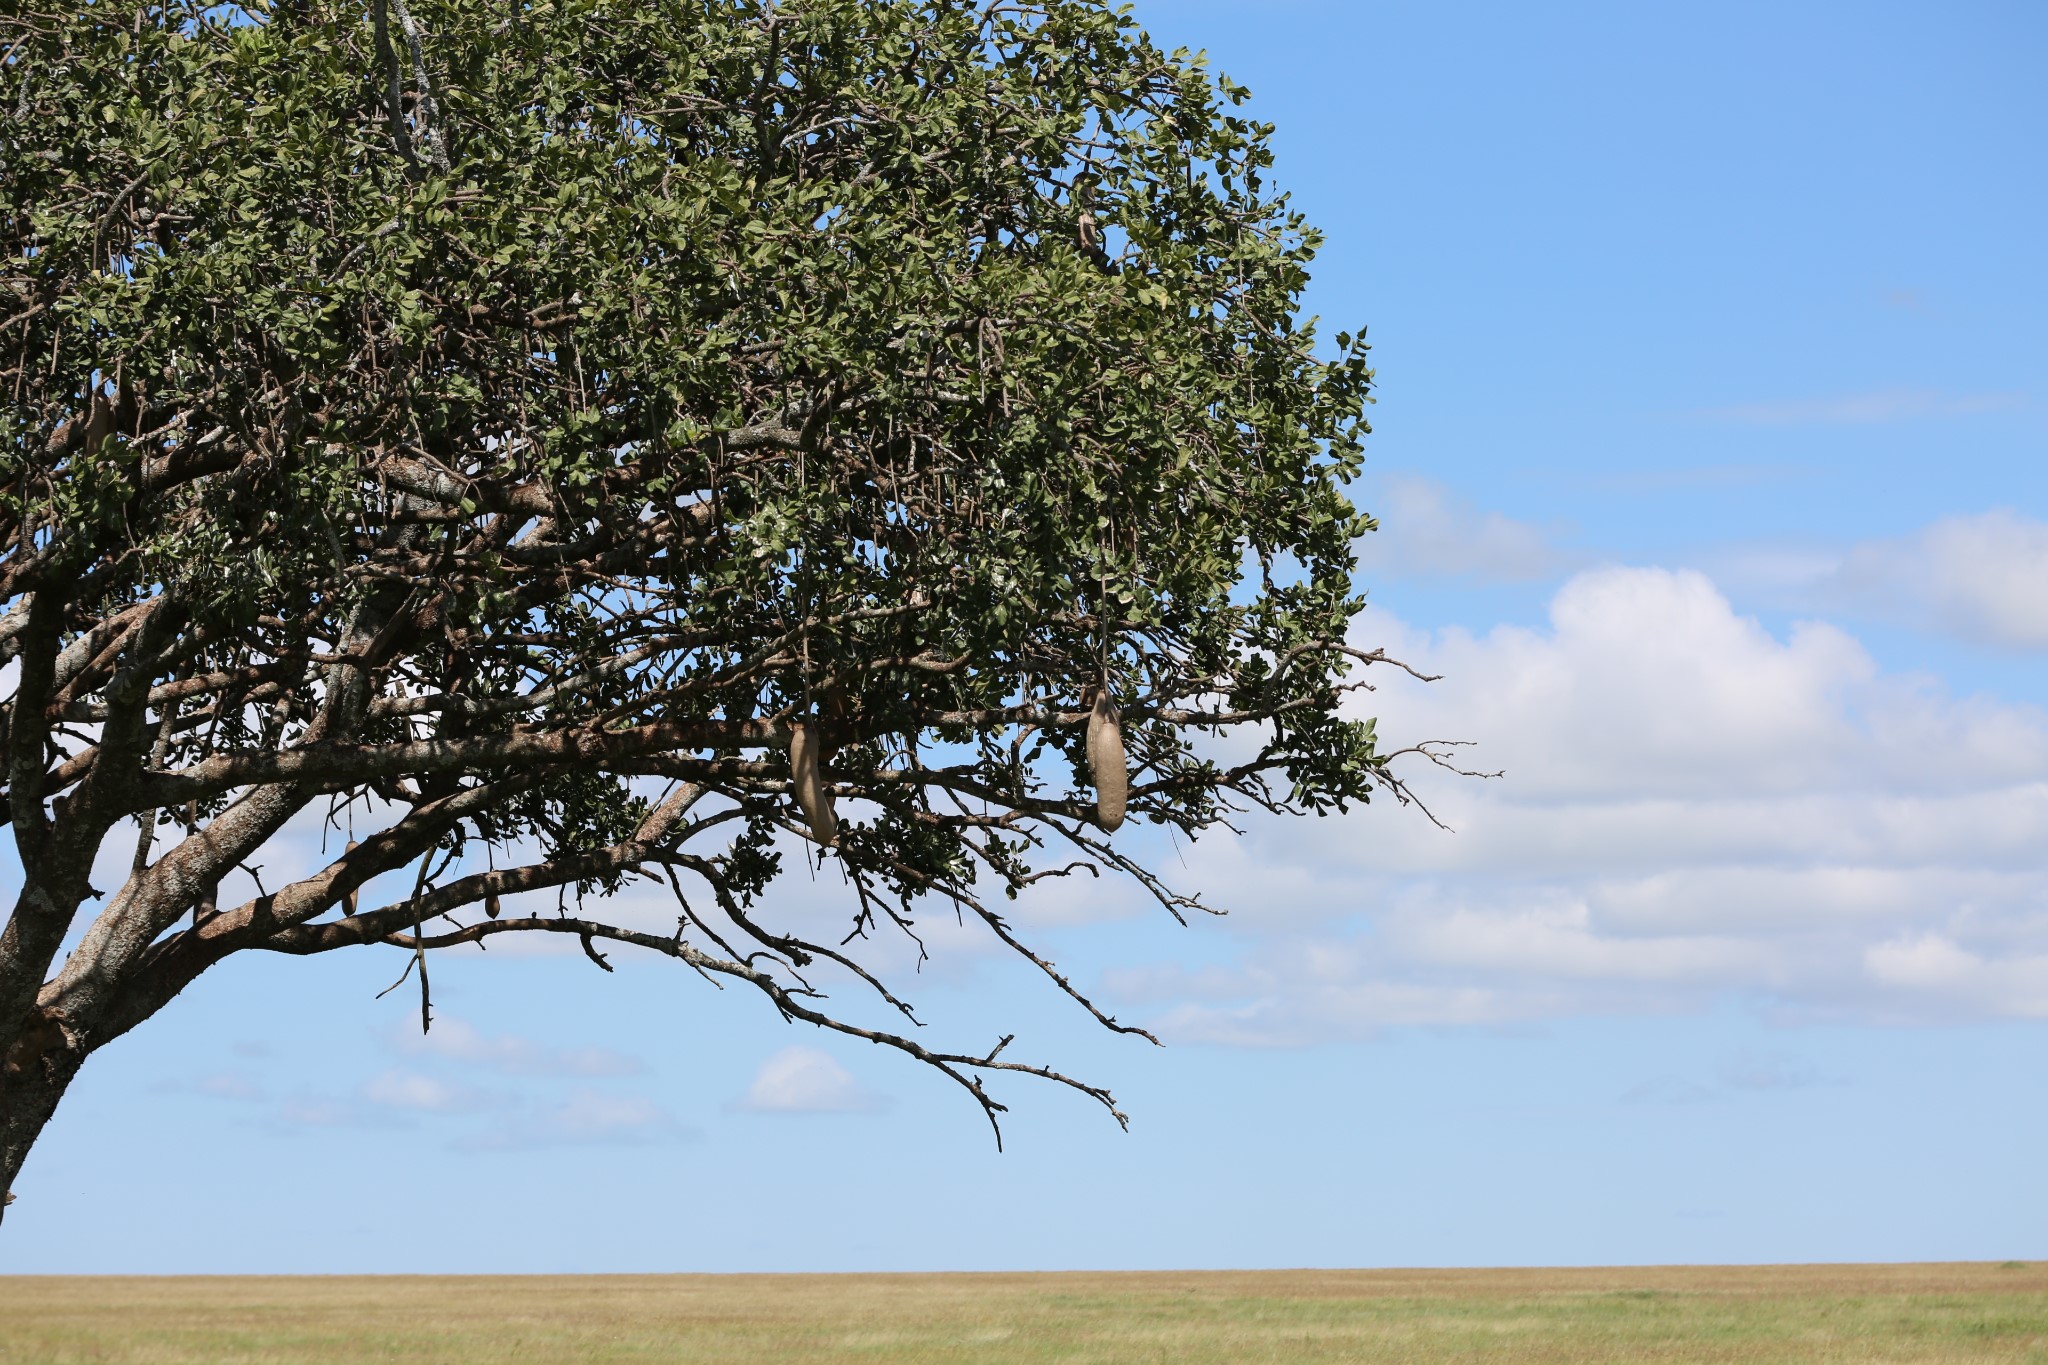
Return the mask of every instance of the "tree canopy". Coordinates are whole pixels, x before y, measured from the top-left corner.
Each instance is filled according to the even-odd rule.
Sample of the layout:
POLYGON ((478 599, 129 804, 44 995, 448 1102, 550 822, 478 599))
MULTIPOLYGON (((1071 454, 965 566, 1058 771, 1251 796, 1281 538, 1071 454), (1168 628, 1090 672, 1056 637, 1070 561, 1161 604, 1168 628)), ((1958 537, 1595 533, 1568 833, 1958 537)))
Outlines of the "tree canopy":
POLYGON ((1015 934, 1003 902, 1039 879, 1110 869, 1135 877, 1176 915, 1196 907, 1110 837, 1124 813, 1193 837, 1246 806, 1319 813, 1401 788, 1371 730, 1338 705, 1380 655, 1352 646, 1354 538, 1371 525, 1350 504, 1371 378, 1359 336, 1320 341, 1299 306, 1317 236, 1268 182, 1270 129, 1238 112, 1246 93, 1095 0, 305 0, 28 3, 0 16, 0 386, 0 649, 6 804, 22 875, 0 944, 0 1183, 10 1180, 80 1064, 232 953, 397 945, 416 957, 424 1017, 430 953, 508 933, 573 934, 594 959, 629 944, 756 987, 786 1016, 884 1043, 953 1076, 995 1117, 986 1075, 1022 1071, 1076 1086, 1116 1110, 1107 1091, 1003 1052, 924 1045, 909 1020, 875 1029, 823 996, 829 980, 912 1014, 863 959, 878 935, 912 934, 933 903, 969 915, 1109 1026, 1123 1030, 1015 934), (777 919, 776 880, 794 856, 830 859, 848 884, 846 935, 813 942, 777 919), (673 932, 608 923, 603 896, 637 874, 669 889, 673 932), (258 855, 290 828, 335 831, 319 865, 265 870, 258 855))

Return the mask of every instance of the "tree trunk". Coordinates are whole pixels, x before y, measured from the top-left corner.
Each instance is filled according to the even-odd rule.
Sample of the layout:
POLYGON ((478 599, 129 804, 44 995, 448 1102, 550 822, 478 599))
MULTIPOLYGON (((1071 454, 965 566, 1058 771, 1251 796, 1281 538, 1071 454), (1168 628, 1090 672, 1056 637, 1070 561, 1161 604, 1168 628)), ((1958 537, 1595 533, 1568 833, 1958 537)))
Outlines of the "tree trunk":
MULTIPOLYGON (((0 1065, 0 1190, 11 1192, 12 1182, 87 1055, 71 1034, 55 1017, 38 1013, 28 1028, 21 1034, 0 1065)), ((0 1200, 0 1218, 4 1218, 5 1200, 0 1200)))

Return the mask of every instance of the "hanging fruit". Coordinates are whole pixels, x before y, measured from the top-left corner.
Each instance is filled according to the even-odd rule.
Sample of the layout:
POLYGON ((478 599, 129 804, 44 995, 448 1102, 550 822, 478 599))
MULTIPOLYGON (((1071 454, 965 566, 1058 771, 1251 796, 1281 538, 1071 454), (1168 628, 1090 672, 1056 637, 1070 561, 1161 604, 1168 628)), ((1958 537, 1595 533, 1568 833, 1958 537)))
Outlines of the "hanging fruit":
POLYGON ((1110 697, 1107 681, 1094 688, 1094 700, 1087 723, 1086 750, 1091 775, 1097 791, 1098 822, 1105 831, 1114 832, 1124 821, 1128 794, 1129 776, 1119 717, 1110 697))
POLYGON ((822 845, 830 845, 835 841, 838 827, 831 794, 824 780, 822 743, 814 723, 793 722, 790 746, 792 785, 796 798, 806 817, 814 838, 822 845))

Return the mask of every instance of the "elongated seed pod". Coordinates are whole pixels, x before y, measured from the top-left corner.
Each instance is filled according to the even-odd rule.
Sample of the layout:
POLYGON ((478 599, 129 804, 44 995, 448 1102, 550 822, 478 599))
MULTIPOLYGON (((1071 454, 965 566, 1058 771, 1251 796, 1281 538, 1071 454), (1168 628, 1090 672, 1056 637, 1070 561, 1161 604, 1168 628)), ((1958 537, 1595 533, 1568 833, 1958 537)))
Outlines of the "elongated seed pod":
POLYGON ((1109 689, 1104 685, 1096 688, 1094 700, 1087 724, 1086 749, 1090 770, 1097 792, 1098 821, 1105 831, 1114 832, 1124 821, 1128 794, 1129 776, 1119 717, 1109 697, 1109 689))
POLYGON ((84 443, 88 452, 96 453, 98 448, 113 431, 115 414, 112 406, 104 395, 96 391, 90 397, 87 419, 83 434, 84 443))
MULTIPOLYGON (((352 890, 344 897, 344 915, 353 915, 357 913, 359 901, 358 896, 358 891, 352 890)), ((346 851, 352 852, 359 847, 358 841, 351 839, 347 842, 346 851)))
POLYGON ((495 919, 500 916, 502 908, 500 896, 495 893, 490 893, 485 900, 485 912, 488 918, 495 919))
POLYGON ((830 845, 836 840, 837 824, 832 797, 824 781, 821 745, 814 726, 799 721, 793 725, 790 745, 792 784, 797 801, 803 810, 813 834, 821 845, 830 845))

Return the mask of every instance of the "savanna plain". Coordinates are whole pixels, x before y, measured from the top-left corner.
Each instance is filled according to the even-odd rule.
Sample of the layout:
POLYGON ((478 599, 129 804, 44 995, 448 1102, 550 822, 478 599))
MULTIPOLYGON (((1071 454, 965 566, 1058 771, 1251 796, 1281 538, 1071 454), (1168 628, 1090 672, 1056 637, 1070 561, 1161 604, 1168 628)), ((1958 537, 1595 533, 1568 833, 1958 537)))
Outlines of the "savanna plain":
POLYGON ((2048 1265, 2011 1263, 1592 1269, 975 1274, 479 1277, 0 1277, 0 1363, 440 1362, 1101 1362, 2048 1362, 2048 1265))

